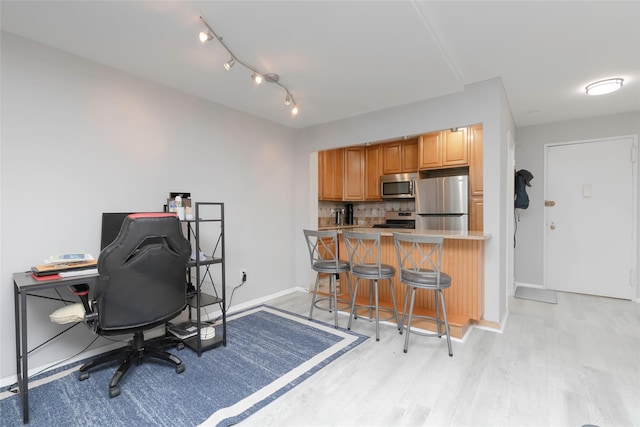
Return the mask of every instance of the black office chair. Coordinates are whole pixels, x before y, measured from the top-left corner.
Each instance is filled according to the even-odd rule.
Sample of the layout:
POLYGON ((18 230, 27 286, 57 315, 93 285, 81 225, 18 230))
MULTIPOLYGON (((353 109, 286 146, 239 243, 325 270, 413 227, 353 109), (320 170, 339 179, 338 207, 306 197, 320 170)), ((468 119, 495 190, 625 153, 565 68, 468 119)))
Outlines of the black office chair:
POLYGON ((134 333, 133 337, 128 346, 111 351, 88 362, 80 368, 79 380, 89 379, 89 369, 110 361, 121 360, 121 364, 109 382, 109 397, 120 395, 119 381, 134 362, 139 363, 146 358, 151 357, 167 361, 175 365, 176 374, 184 373, 185 367, 177 356, 163 350, 169 347, 183 344, 178 339, 163 336, 145 341, 144 331, 164 324, 181 313, 187 304, 186 266, 191 254, 190 244, 183 236, 178 218, 175 214, 150 213, 144 214, 132 214, 126 217, 117 238, 101 252, 98 261, 99 276, 93 294, 91 304, 82 303, 91 310, 85 316, 85 321, 98 334, 107 336, 134 333))

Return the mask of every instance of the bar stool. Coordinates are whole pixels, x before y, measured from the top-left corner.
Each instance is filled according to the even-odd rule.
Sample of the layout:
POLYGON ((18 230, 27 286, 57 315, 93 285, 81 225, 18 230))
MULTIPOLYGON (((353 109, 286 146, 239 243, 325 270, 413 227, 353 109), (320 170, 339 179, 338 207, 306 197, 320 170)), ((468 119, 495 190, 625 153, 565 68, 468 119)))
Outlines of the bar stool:
MULTIPOLYGON (((407 353, 409 337, 412 332, 419 335, 441 337, 446 334, 449 356, 453 356, 450 335, 450 330, 447 318, 443 289, 451 287, 451 277, 445 273, 441 272, 441 258, 444 238, 432 236, 401 233, 394 233, 393 237, 397 255, 400 281, 407 286, 403 309, 403 325, 406 314, 407 303, 410 295, 410 302, 407 322, 405 327, 407 331, 404 344, 404 352, 407 353), (430 333, 411 331, 416 289, 425 289, 434 291, 436 310, 436 315, 435 319, 437 327, 437 333, 430 333), (440 307, 442 311, 445 333, 441 331, 440 307)), ((416 315, 416 317, 433 319, 433 317, 416 315)))
POLYGON ((347 301, 337 298, 337 285, 335 275, 349 272, 350 268, 349 262, 338 259, 338 238, 336 230, 318 231, 305 229, 303 231, 309 251, 311 266, 312 269, 317 272, 311 305, 308 319, 311 320, 314 308, 318 302, 329 299, 329 311, 334 311, 335 321, 335 328, 338 328, 338 301, 349 304, 351 303, 352 291, 349 275, 345 274, 348 284, 349 300, 347 301), (329 291, 330 297, 317 300, 319 281, 321 274, 329 274, 329 291))
MULTIPOLYGON (((370 283, 369 292, 369 305, 364 308, 369 308, 369 318, 371 319, 371 310, 375 308, 376 336, 376 341, 379 341, 379 295, 378 282, 381 280, 388 280, 393 306, 392 315, 387 320, 395 316, 397 324, 398 330, 401 330, 400 318, 398 314, 392 279, 395 275, 396 271, 395 267, 390 265, 381 263, 381 256, 380 233, 371 232, 355 232, 344 231, 342 232, 347 248, 351 268, 351 272, 356 278, 352 300, 350 316, 347 329, 351 329, 352 321, 355 315, 356 301, 357 292, 360 279, 369 279, 370 283), (372 294, 374 294, 374 301, 372 301, 372 294)), ((383 307, 386 312, 391 310, 383 307)))

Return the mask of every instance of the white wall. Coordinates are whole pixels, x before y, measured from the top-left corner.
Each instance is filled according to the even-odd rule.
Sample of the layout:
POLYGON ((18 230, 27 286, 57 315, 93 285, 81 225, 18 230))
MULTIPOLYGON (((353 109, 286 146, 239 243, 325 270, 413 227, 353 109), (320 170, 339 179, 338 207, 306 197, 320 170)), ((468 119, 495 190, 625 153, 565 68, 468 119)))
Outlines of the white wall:
MULTIPOLYGON (((467 86, 462 93, 393 108, 295 131, 186 95, 118 71, 5 33, 2 34, 2 54, 1 239, 1 312, 0 342, 13 343, 13 312, 11 272, 26 270, 51 254, 76 251, 98 253, 101 211, 159 210, 170 191, 190 191, 195 201, 221 201, 226 202, 227 282, 233 285, 241 267, 248 269, 249 283, 234 295, 234 304, 308 283, 308 255, 300 229, 314 226, 317 209, 317 186, 316 151, 479 123, 483 124, 484 156, 484 231, 494 236, 486 244, 485 295, 485 320, 501 322, 506 314, 506 265, 510 262, 505 243, 507 205, 513 201, 505 192, 507 135, 515 129, 500 78, 467 86)), ((38 366, 72 355, 81 350, 91 337, 86 328, 76 328, 69 336, 33 354, 30 366, 38 366)), ((47 315, 57 306, 51 302, 30 301, 31 338, 30 348, 59 328, 48 324, 47 315)), ((13 346, 1 353, 0 378, 14 374, 13 346)))
MULTIPOLYGON (((71 252, 99 254, 101 211, 161 210, 170 191, 191 191, 193 201, 220 201, 225 203, 226 229, 227 283, 234 286, 240 282, 240 268, 248 269, 248 283, 234 294, 234 304, 274 293, 294 286, 293 256, 293 219, 299 217, 292 192, 299 185, 294 178, 294 134, 292 130, 170 89, 4 32, 1 38, 1 177, 0 340, 3 344, 0 379, 15 374, 13 301, 11 273, 26 270, 53 254, 71 252)), ((93 337, 86 328, 79 326, 57 341, 34 353, 30 359, 30 366, 35 367, 73 355, 81 350, 93 337)), ((50 324, 48 316, 58 305, 29 298, 30 349, 61 328, 50 324)))
POLYGON ((531 203, 527 210, 520 210, 520 220, 517 231, 517 244, 515 252, 515 277, 517 282, 538 285, 543 285, 543 256, 544 210, 544 145, 550 143, 556 143, 640 134, 640 112, 632 112, 607 116, 518 128, 516 142, 516 169, 525 169, 530 171, 534 176, 531 187, 526 188, 531 203))
MULTIPOLYGON (((485 293, 485 320, 501 322, 506 314, 506 273, 509 253, 505 244, 507 203, 513 204, 513 198, 506 195, 506 149, 508 132, 514 133, 515 129, 501 80, 493 79, 467 86, 462 93, 375 112, 347 119, 311 127, 298 131, 297 139, 304 145, 296 148, 295 159, 295 179, 301 183, 296 189, 296 200, 301 200, 297 207, 302 211, 296 217, 296 232, 305 227, 317 227, 313 222, 315 216, 308 210, 315 208, 310 198, 316 198, 316 193, 309 194, 309 188, 317 188, 317 171, 310 168, 309 154, 325 149, 359 144, 478 123, 483 123, 484 193, 484 230, 493 236, 486 244, 485 293)), ((295 238, 296 268, 296 282, 305 286, 308 282, 308 258, 301 233, 295 238)))

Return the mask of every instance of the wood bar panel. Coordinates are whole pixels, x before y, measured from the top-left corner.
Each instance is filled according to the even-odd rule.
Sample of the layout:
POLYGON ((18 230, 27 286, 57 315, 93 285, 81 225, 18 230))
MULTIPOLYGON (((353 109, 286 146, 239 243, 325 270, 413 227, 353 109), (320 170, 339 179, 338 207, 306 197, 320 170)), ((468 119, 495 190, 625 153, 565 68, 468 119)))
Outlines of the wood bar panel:
MULTIPOLYGON (((470 322, 482 320, 484 313, 484 240, 445 238, 441 269, 452 277, 452 286, 444 291, 446 308, 452 325, 455 321, 456 326, 464 333, 470 322)), ((415 312, 424 314, 435 312, 435 301, 433 292, 419 289, 416 294, 415 312)), ((382 235, 381 240, 382 262, 397 267, 397 257, 392 236, 382 235)), ((405 298, 406 286, 400 282, 398 272, 392 280, 399 311, 402 310, 405 298)), ((391 307, 391 296, 388 285, 382 281, 379 286, 379 297, 381 305, 391 307)), ((369 281, 361 280, 357 294, 357 301, 364 303, 369 301, 369 281)), ((348 259, 345 243, 340 234, 340 259, 348 259)), ((351 277, 352 283, 355 284, 355 278, 351 277)))

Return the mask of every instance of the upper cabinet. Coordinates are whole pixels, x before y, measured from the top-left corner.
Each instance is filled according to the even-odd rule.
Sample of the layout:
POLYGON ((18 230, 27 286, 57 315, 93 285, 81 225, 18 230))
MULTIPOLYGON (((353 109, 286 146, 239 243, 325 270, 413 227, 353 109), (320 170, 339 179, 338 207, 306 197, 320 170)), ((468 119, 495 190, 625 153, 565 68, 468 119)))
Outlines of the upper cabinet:
POLYGON ((469 146, 470 144, 469 174, 470 196, 483 196, 483 140, 482 125, 475 125, 470 127, 469 128, 469 146))
POLYGON ((344 157, 344 168, 343 201, 376 201, 381 200, 379 178, 381 174, 382 164, 381 147, 378 145, 363 147, 351 147, 345 148, 344 157))
POLYGON ((344 158, 345 148, 330 150, 318 152, 319 180, 318 188, 319 192, 318 197, 322 200, 342 200, 343 196, 344 159, 344 158))
POLYGON ((364 147, 348 147, 344 149, 344 171, 343 194, 343 200, 348 200, 352 201, 363 200, 364 196, 365 166, 365 158, 364 147))
POLYGON ((483 141, 482 124, 469 127, 469 186, 469 231, 483 231, 483 210, 484 206, 483 199, 483 141))
POLYGON ((391 174, 413 172, 417 172, 418 166, 418 138, 414 138, 401 141, 391 142, 393 143, 382 144, 382 152, 383 164, 382 175, 391 174))
POLYGON ((380 145, 365 146, 365 160, 364 165, 365 169, 364 200, 371 201, 376 201, 381 200, 381 196, 380 192, 381 190, 379 177, 382 173, 382 158, 380 145))
POLYGON ((457 128, 459 129, 435 132, 423 135, 419 137, 418 158, 418 169, 430 169, 465 166, 469 165, 469 151, 468 132, 467 128, 457 128))

